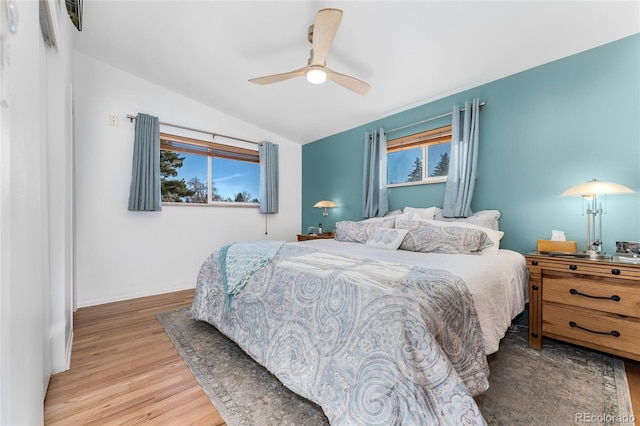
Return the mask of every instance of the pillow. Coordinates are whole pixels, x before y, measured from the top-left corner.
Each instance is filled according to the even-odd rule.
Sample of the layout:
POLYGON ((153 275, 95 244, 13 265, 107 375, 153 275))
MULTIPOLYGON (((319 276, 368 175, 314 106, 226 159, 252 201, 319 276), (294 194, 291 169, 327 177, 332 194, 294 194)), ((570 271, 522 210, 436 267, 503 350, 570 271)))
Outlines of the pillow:
POLYGON ((365 245, 372 247, 393 250, 397 250, 400 245, 409 231, 406 229, 384 228, 379 227, 375 229, 366 242, 365 245))
POLYGON ((365 219, 359 222, 363 223, 378 222, 382 221, 389 220, 392 218, 386 217, 373 217, 365 219))
POLYGON ((358 222, 350 221, 341 221, 336 223, 336 229, 335 238, 337 241, 350 242, 365 243, 376 228, 380 227, 387 228, 393 228, 395 223, 394 217, 389 219, 369 222, 363 221, 358 222))
POLYGON ((404 212, 400 209, 395 210, 391 211, 390 211, 385 214, 384 216, 387 217, 392 216, 396 216, 401 214, 404 212))
POLYGON ((501 215, 500 211, 496 210, 485 210, 476 212, 472 216, 465 218, 452 218, 444 217, 442 209, 436 207, 435 220, 450 222, 462 222, 471 223, 498 231, 499 229, 499 219, 501 215))
POLYGON ((406 207, 403 209, 403 213, 408 214, 417 214, 422 219, 433 220, 436 212, 438 208, 437 207, 421 208, 406 207))
MULTIPOLYGON (((400 216, 396 216, 396 224, 400 219, 405 220, 409 220, 425 222, 429 222, 435 226, 457 226, 461 227, 479 229, 487 233, 487 234, 496 247, 495 252, 497 255, 500 244, 500 241, 504 235, 504 232, 489 228, 473 223, 462 221, 458 219, 445 221, 441 220, 432 220, 422 219, 417 214, 413 213, 414 214, 404 214, 400 216)), ((453 219, 452 217, 447 219, 453 219)))
POLYGON ((504 232, 497 230, 492 229, 471 223, 466 222, 450 221, 447 222, 435 220, 430 223, 436 226, 449 226, 480 230, 486 233, 493 244, 489 247, 485 247, 480 253, 481 255, 490 254, 498 254, 500 242, 504 235, 504 232))
POLYGON ((485 230, 466 227, 457 226, 447 223, 441 225, 437 225, 432 221, 400 221, 395 225, 399 229, 406 229, 409 231, 399 248, 403 250, 428 253, 429 252, 455 254, 478 254, 484 249, 494 245, 485 230))

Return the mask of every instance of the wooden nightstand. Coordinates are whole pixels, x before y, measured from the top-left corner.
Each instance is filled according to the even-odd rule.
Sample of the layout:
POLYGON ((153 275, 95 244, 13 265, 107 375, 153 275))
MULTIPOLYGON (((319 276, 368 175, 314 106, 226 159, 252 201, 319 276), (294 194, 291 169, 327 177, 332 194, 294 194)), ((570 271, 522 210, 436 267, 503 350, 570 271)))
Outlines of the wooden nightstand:
POLYGON ((328 233, 318 234, 297 234, 297 240, 300 241, 304 241, 318 239, 333 239, 335 235, 331 232, 326 232, 328 233))
POLYGON ((542 349, 542 337, 548 337, 640 361, 640 264, 614 260, 592 260, 583 258, 541 255, 534 252, 525 256, 529 273, 529 346, 538 350, 542 349))

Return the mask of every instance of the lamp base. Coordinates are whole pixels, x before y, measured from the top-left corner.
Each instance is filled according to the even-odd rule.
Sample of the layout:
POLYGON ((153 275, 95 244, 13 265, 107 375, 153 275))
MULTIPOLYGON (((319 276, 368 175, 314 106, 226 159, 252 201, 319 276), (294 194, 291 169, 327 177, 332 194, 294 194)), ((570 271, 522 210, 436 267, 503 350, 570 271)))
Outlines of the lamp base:
POLYGON ((610 255, 606 255, 606 253, 601 251, 591 250, 585 250, 582 252, 590 258, 588 259, 595 260, 610 260, 614 257, 610 255))

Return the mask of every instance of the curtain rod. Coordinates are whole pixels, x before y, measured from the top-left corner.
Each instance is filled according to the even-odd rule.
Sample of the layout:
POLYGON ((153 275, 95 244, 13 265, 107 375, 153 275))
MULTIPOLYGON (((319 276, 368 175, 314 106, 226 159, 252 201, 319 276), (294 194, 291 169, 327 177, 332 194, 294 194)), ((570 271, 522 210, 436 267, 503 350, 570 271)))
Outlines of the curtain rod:
MULTIPOLYGON (((217 136, 223 137, 229 139, 260 145, 260 143, 258 142, 248 140, 209 131, 206 131, 188 127, 168 123, 160 122, 159 124, 167 126, 201 133, 208 134, 212 135, 213 140, 217 136)), ((138 117, 136 116, 127 114, 127 118, 132 122, 138 117)))
MULTIPOLYGON (((432 121, 449 116, 450 116, 454 113, 450 112, 444 114, 416 122, 400 127, 385 131, 385 134, 391 133, 421 124, 432 121)), ((485 102, 481 102, 478 106, 482 107, 487 103, 485 102)), ((462 108, 461 111, 465 111, 465 108, 462 108)))

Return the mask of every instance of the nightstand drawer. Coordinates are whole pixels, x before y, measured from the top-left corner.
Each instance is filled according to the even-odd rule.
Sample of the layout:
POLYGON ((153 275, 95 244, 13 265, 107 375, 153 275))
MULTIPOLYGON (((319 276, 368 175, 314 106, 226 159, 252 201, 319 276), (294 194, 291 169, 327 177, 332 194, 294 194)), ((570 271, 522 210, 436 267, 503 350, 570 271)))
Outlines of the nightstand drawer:
POLYGON ((640 286, 636 282, 619 279, 615 280, 598 276, 545 271, 543 278, 544 282, 543 302, 553 302, 623 315, 640 316, 640 286))
POLYGON ((537 256, 534 258, 528 258, 527 265, 531 268, 535 269, 537 268, 549 271, 553 270, 561 272, 565 271, 571 273, 594 275, 616 278, 622 278, 636 281, 640 280, 640 268, 636 265, 630 265, 618 263, 611 263, 601 262, 595 263, 585 259, 579 259, 552 257, 537 256))
POLYGON ((544 304, 543 311, 542 331, 545 335, 563 337, 577 341, 585 342, 585 346, 594 345, 610 348, 629 353, 640 355, 640 321, 636 318, 620 318, 613 314, 597 313, 569 307, 552 304, 544 304))

